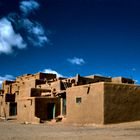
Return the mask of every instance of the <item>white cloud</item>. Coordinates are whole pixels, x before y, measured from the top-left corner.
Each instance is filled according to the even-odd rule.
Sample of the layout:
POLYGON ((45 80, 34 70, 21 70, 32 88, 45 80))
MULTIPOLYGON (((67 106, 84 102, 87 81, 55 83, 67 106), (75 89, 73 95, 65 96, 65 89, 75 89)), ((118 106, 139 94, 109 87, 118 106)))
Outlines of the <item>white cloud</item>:
POLYGON ((26 36, 25 36, 30 44, 37 47, 41 47, 45 45, 43 44, 49 43, 49 40, 47 36, 46 35, 45 30, 41 24, 35 21, 31 21, 30 19, 21 17, 18 15, 14 13, 13 14, 9 14, 8 18, 9 18, 18 30, 21 29, 25 32, 26 36))
POLYGON ((68 59, 66 60, 72 64, 79 65, 83 65, 85 62, 83 58, 79 58, 75 57, 71 59, 68 59))
POLYGON ((23 1, 21 1, 20 4, 20 9, 23 14, 26 15, 31 14, 29 13, 34 12, 34 10, 40 9, 38 8, 40 7, 39 3, 33 0, 28 0, 30 1, 25 0, 23 1))
POLYGON ((14 76, 10 75, 6 75, 4 76, 0 76, 0 88, 1 86, 3 81, 6 80, 13 80, 14 78, 14 76))
POLYGON ((21 15, 20 15, 16 13, 9 13, 8 16, 1 19, 0 20, 0 54, 2 53, 9 54, 13 52, 14 48, 21 49, 26 48, 28 43, 29 47, 30 45, 34 46, 39 47, 45 46, 45 44, 50 42, 47 36, 46 37, 46 32, 42 25, 39 22, 28 19, 27 15, 32 12, 33 12, 39 8, 39 3, 33 0, 23 0, 22 2, 21 0, 19 7, 22 13, 21 15), (22 31, 24 35, 24 40, 21 33, 21 32, 22 31))
POLYGON ((132 71, 136 71, 136 68, 132 68, 132 71))
POLYGON ((59 77, 64 77, 64 76, 60 74, 56 71, 51 69, 44 69, 43 72, 46 73, 50 73, 58 75, 56 76, 59 77))
POLYGON ((25 17, 20 20, 20 27, 21 25, 23 29, 24 28, 27 34, 27 38, 30 43, 34 46, 38 46, 40 47, 44 45, 45 43, 49 43, 49 39, 46 37, 44 27, 43 29, 42 25, 37 22, 34 22, 28 19, 27 16, 29 14, 35 10, 39 9, 40 6, 38 2, 33 0, 28 0, 30 1, 25 0, 23 1, 20 2, 20 7, 21 13, 22 11, 24 15, 25 13, 25 17))
POLYGON ((134 81, 137 85, 139 82, 138 80, 134 80, 134 81))
POLYGON ((21 21, 21 25, 25 30, 27 34, 27 38, 30 42, 32 45, 41 47, 42 46, 46 43, 49 43, 49 39, 46 37, 44 27, 43 29, 42 25, 37 22, 33 22, 26 18, 27 19, 22 19, 21 21))
POLYGON ((6 18, 2 18, 1 20, 0 18, 0 53, 2 53, 9 54, 13 52, 13 49, 14 47, 20 49, 26 48, 26 44, 23 39, 21 35, 16 33, 15 32, 10 21, 6 18))
POLYGON ((104 76, 102 74, 96 73, 96 74, 93 75, 97 76, 104 76))

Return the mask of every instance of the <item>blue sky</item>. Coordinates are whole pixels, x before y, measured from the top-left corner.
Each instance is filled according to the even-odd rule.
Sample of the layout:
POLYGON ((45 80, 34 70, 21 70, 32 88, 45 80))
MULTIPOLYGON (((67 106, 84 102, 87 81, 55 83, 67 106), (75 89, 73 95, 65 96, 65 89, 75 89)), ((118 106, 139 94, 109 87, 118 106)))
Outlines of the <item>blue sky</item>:
POLYGON ((51 72, 56 73, 60 76, 68 76, 66 77, 74 76, 78 73, 83 76, 97 74, 114 77, 118 76, 122 76, 135 79, 139 84, 140 78, 139 74, 140 68, 139 62, 140 44, 140 2, 137 0, 67 0, 14 0, 11 1, 7 0, 1 0, 0 3, 0 60, 1 64, 0 69, 0 83, 5 79, 13 79, 17 76, 28 73, 47 72, 51 72))

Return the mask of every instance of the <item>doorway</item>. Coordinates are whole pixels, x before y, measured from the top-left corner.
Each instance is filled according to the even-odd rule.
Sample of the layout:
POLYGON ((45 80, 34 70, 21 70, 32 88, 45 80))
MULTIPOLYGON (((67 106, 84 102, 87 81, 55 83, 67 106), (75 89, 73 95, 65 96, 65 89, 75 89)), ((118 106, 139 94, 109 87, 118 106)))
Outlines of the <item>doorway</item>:
POLYGON ((55 103, 48 103, 47 106, 47 119, 50 120, 55 118, 55 114, 56 110, 55 103))
POLYGON ((11 102, 10 105, 9 114, 10 116, 14 116, 17 115, 17 103, 15 102, 11 102))
POLYGON ((64 115, 65 117, 66 113, 66 98, 63 98, 63 101, 62 106, 63 104, 62 111, 62 115, 64 115))

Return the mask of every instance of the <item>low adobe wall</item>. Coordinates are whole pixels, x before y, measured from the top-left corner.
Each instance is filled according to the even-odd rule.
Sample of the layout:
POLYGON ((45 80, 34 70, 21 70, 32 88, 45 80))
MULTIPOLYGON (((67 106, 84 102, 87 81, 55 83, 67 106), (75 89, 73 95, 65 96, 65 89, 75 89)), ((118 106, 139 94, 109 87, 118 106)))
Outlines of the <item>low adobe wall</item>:
POLYGON ((67 108, 66 106, 67 112, 66 116, 68 124, 69 123, 75 123, 86 124, 90 123, 103 124, 104 120, 103 116, 103 83, 101 82, 102 83, 89 84, 91 85, 78 86, 70 88, 68 88, 66 92, 67 108))
POLYGON ((17 120, 20 122, 26 122, 35 123, 39 123, 40 121, 40 119, 36 117, 35 116, 35 100, 34 98, 30 98, 28 99, 22 99, 18 100, 17 105, 17 120))
POLYGON ((48 104, 54 104, 55 106, 55 112, 54 117, 58 117, 56 116, 60 115, 60 99, 58 98, 36 97, 32 97, 28 98, 25 98, 18 100, 17 105, 17 120, 21 122, 39 123, 40 123, 41 120, 47 120, 49 119, 48 115, 49 116, 51 112, 49 112, 48 104))
POLYGON ((140 86, 133 85, 127 84, 121 84, 105 83, 104 88, 104 122, 105 124, 109 123, 113 123, 126 122, 140 120, 140 86))

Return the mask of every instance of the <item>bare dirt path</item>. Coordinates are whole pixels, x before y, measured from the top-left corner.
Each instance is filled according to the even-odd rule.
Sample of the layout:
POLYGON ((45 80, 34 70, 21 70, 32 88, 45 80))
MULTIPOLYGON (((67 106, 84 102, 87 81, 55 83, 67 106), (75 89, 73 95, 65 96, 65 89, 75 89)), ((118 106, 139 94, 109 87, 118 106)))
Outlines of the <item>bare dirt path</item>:
POLYGON ((84 126, 76 125, 68 125, 59 123, 57 124, 35 124, 37 125, 29 124, 21 124, 16 122, 6 121, 4 122, 0 122, 0 140, 67 140, 65 139, 70 140, 140 140, 140 122, 136 122, 117 124, 103 126, 95 125, 88 125, 84 126))

